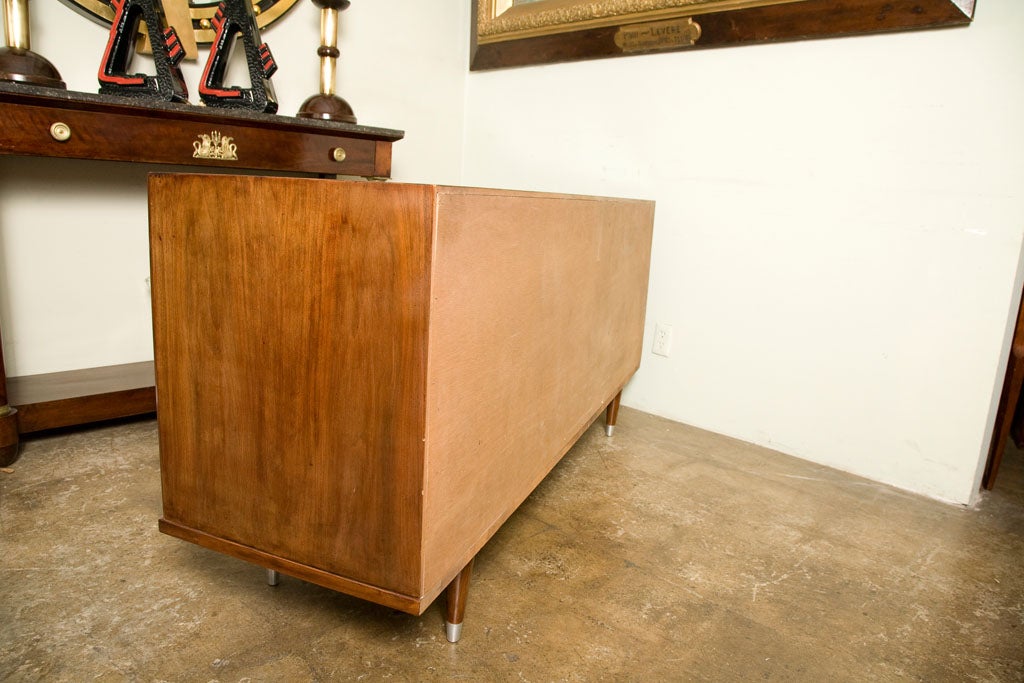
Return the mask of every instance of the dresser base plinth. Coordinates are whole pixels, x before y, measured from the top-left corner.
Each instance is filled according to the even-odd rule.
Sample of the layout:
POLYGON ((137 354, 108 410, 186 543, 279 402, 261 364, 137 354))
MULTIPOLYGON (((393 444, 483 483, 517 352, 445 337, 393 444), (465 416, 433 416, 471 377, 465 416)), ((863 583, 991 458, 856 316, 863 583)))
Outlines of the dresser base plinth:
POLYGON ((159 530, 166 534, 271 570, 362 599, 417 616, 421 615, 433 601, 400 594, 385 590, 282 558, 235 542, 217 537, 161 518, 159 522, 159 530))

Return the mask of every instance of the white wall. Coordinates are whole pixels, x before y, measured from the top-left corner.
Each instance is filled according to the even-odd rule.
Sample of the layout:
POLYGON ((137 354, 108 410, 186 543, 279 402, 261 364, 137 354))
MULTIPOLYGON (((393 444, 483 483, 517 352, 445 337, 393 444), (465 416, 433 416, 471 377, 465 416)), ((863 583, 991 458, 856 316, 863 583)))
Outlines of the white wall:
MULTIPOLYGON (((1024 231, 1024 40, 1024 4, 1016 0, 981 0, 971 28, 676 53, 466 74, 469 1, 378 0, 353 4, 342 16, 340 89, 364 123, 407 130, 407 138, 394 146, 395 179, 645 197, 658 201, 646 344, 656 321, 673 325, 675 340, 670 359, 647 354, 625 397, 626 404, 945 500, 968 503, 975 494, 1014 311, 1024 231)), ((144 173, 128 165, 0 158, 0 315, 9 374, 27 374, 151 358, 144 173)), ((33 2, 33 47, 56 63, 72 89, 92 91, 106 33, 55 2, 33 2)), ((304 2, 265 35, 282 69, 274 78, 283 113, 292 112, 317 86, 318 17, 304 2)), ((199 66, 186 73, 194 91, 199 66)))
POLYGON ((466 184, 653 198, 657 206, 645 356, 623 399, 631 406, 945 500, 967 503, 976 492, 1014 308, 1024 224, 1024 6, 1019 0, 979 0, 975 23, 968 28, 730 48, 475 73, 468 80, 464 176, 466 184), (655 321, 674 327, 673 355, 666 359, 648 353, 655 321))
MULTIPOLYGON (((122 164, 0 157, 0 320, 8 374, 13 376, 152 359, 145 174, 148 169, 122 164)), ((406 130, 407 138, 394 145, 393 176, 399 180, 455 183, 460 180, 463 105, 468 46, 468 2, 424 3, 407 0, 377 0, 356 3, 341 16, 338 92, 350 102, 362 124, 406 130)), ((97 92, 96 75, 108 30, 85 19, 56 1, 31 2, 32 48, 54 62, 71 90, 97 92)), ((301 0, 284 18, 261 33, 281 67, 273 80, 282 114, 293 114, 318 85, 319 14, 308 0, 301 0)), ((193 103, 198 103, 197 89, 202 63, 183 64, 193 103)))

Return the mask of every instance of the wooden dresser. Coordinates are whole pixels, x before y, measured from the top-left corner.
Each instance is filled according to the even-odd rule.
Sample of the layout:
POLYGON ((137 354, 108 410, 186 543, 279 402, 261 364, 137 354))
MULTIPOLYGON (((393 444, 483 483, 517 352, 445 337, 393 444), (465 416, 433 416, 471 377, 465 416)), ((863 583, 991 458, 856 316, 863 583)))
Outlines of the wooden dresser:
POLYGON ((420 614, 449 587, 449 622, 460 625, 470 561, 601 412, 612 403, 640 363, 654 205, 643 201, 407 184, 203 175, 154 175, 150 180, 152 290, 163 500, 162 531, 259 565, 409 613, 420 614))

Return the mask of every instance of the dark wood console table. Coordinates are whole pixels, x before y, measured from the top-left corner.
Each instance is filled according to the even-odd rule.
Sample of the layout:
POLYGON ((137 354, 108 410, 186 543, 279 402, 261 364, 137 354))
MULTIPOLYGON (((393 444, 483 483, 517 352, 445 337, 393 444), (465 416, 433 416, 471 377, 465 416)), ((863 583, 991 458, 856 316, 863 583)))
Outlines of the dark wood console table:
MULTIPOLYGON (((146 105, 121 98, 0 83, 0 155, 33 156, 247 170, 269 175, 289 173, 321 177, 343 175, 385 179, 391 175, 391 144, 404 136, 402 131, 302 118, 175 104, 146 105)), ((6 378, 0 348, 0 467, 16 461, 20 434, 156 411, 152 362, 32 376, 6 378)))

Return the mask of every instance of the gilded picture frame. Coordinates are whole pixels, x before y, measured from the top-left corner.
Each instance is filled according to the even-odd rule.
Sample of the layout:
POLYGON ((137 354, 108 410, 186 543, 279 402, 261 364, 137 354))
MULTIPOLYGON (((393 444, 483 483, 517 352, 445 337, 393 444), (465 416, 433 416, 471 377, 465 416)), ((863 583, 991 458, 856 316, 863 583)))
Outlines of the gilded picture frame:
POLYGON ((471 71, 636 54, 766 42, 952 26, 969 24, 973 17, 975 0, 471 0, 473 11, 470 64, 471 71))

